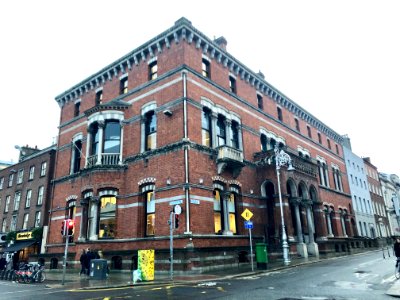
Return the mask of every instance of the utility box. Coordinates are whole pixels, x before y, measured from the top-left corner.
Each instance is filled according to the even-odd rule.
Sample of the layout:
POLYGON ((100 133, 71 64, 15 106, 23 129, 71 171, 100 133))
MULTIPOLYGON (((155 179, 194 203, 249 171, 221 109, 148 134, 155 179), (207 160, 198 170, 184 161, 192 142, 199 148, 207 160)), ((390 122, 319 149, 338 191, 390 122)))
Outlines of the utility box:
POLYGON ((265 243, 256 243, 256 255, 257 269, 263 269, 263 270, 267 269, 268 258, 267 253, 267 248, 265 243))
POLYGON ((92 259, 90 262, 90 279, 99 279, 97 280, 107 279, 107 260, 103 259, 92 259))

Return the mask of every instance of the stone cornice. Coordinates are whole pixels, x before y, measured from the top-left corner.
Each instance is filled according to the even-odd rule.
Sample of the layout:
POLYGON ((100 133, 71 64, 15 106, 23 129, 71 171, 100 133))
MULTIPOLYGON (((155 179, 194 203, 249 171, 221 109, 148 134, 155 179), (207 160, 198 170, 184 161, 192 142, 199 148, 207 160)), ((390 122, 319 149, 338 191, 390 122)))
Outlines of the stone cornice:
POLYGON ((341 143, 343 138, 308 112, 266 81, 262 74, 253 72, 238 60, 224 50, 214 41, 209 38, 192 26, 191 22, 184 17, 175 22, 174 26, 160 34, 146 43, 127 54, 58 96, 55 99, 61 107, 70 101, 72 101, 91 90, 100 87, 107 80, 111 80, 115 77, 118 78, 119 74, 124 74, 127 69, 131 70, 133 65, 138 65, 141 60, 145 62, 153 58, 159 53, 170 47, 171 43, 178 43, 185 40, 189 44, 193 44, 197 49, 201 49, 203 53, 229 69, 230 72, 255 87, 256 90, 272 99, 278 104, 285 108, 295 115, 314 127, 319 131, 333 138, 341 143))

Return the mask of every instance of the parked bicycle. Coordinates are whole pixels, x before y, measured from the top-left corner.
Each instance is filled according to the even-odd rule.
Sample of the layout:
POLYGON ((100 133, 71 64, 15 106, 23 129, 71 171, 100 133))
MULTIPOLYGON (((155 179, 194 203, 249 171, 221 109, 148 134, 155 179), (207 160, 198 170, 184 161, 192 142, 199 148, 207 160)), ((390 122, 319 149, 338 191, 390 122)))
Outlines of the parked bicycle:
POLYGON ((37 282, 41 283, 45 281, 46 277, 44 270, 44 266, 43 266, 39 264, 32 264, 27 272, 25 272, 24 277, 24 282, 27 283, 33 283, 37 282))

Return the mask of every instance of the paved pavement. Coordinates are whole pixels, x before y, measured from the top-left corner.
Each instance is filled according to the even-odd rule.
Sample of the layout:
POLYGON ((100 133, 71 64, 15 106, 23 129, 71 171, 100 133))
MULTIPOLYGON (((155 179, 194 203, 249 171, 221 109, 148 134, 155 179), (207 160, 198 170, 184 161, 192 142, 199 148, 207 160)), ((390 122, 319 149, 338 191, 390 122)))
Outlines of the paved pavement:
MULTIPOLYGON (((197 282, 215 280, 234 278, 246 275, 253 275, 259 273, 269 272, 288 268, 292 268, 300 265, 307 264, 316 263, 327 258, 319 259, 321 258, 310 257, 312 258, 297 258, 292 260, 289 266, 284 266, 281 261, 268 264, 267 270, 257 270, 256 262, 254 262, 254 271, 252 271, 250 264, 241 264, 235 267, 229 269, 212 271, 200 274, 175 274, 172 281, 169 274, 155 274, 155 281, 150 281, 133 283, 132 277, 132 273, 128 272, 111 272, 107 279, 101 280, 92 279, 86 275, 80 276, 78 270, 73 272, 69 271, 65 274, 64 284, 62 284, 63 275, 62 270, 52 271, 46 270, 46 286, 54 288, 58 288, 62 287, 68 289, 100 289, 120 287, 136 285, 155 285, 171 283, 180 283, 197 282)), ((400 297, 400 278, 390 287, 386 294, 396 297, 400 297)))

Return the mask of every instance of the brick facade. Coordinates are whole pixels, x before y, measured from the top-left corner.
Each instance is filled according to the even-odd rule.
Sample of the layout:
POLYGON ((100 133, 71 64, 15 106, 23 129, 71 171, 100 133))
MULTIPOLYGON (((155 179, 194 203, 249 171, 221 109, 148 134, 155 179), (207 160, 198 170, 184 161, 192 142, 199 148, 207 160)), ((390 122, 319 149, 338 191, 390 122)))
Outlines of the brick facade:
MULTIPOLYGON (((167 223, 171 209, 178 203, 182 208, 179 227, 174 233, 174 245, 177 270, 197 272, 212 268, 221 268, 237 262, 237 254, 248 249, 248 231, 244 227, 241 213, 247 208, 252 211, 254 225, 253 234, 255 242, 266 242, 271 259, 281 259, 281 223, 274 149, 262 149, 262 134, 270 145, 277 144, 290 155, 295 171, 289 172, 286 165, 280 168, 283 209, 291 255, 322 255, 346 248, 353 235, 351 229, 344 235, 338 209, 348 208, 351 201, 347 176, 341 176, 341 184, 337 183, 332 171, 332 165, 342 174, 346 173, 340 135, 319 121, 265 81, 262 75, 249 70, 216 43, 194 28, 188 20, 180 19, 174 26, 122 58, 58 96, 56 100, 61 106, 61 116, 50 232, 47 245, 47 257, 61 259, 65 243, 59 231, 62 220, 68 215, 76 220, 76 230, 70 249, 71 260, 79 261, 80 250, 86 248, 101 249, 113 268, 129 269, 135 267, 136 250, 141 249, 156 249, 156 271, 167 271, 169 267, 169 228, 167 223), (202 115, 203 111, 209 120, 211 146, 207 145, 202 137, 202 115), (116 211, 107 216, 104 197, 115 197, 117 202, 109 204, 116 211), (120 79, 128 77, 128 92, 120 95, 120 79), (149 80, 149 68, 155 61, 157 65, 157 78, 149 80), (113 121, 120 131, 110 138, 107 133, 113 121), (208 62, 210 77, 202 76, 202 60, 208 62), (236 82, 236 92, 230 91, 229 76, 236 82), (102 90, 102 103, 95 104, 96 93, 102 90), (80 159, 80 168, 73 169, 74 155, 80 159), (326 171, 326 180, 321 184, 321 169, 326 171), (263 109, 259 109, 257 95, 262 97, 263 109), (282 121, 278 120, 277 107, 282 110, 282 121), (155 211, 145 214, 154 203, 155 211), (219 203, 214 202, 217 194, 222 197, 219 203), (115 151, 111 154, 105 150, 109 146, 115 151), (146 196, 149 191, 154 192, 151 199, 146 196), (146 228, 154 231, 154 235, 146 233, 146 228), (295 117, 300 125, 297 130, 295 117), (74 211, 67 210, 72 204, 74 211), (78 114, 76 103, 80 103, 78 114)), ((351 228, 346 218, 346 228, 351 228)))

